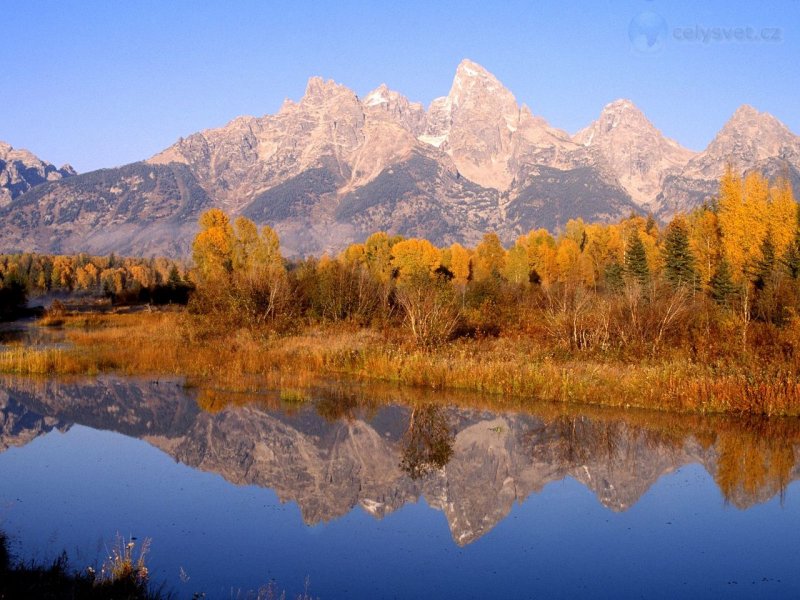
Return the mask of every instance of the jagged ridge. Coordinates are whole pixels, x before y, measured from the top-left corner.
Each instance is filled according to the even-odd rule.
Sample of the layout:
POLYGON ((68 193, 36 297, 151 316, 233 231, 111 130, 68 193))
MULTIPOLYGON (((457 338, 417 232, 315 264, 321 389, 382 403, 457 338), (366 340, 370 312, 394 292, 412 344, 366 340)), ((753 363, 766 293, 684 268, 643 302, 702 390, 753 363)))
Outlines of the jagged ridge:
POLYGON ((101 186, 95 173, 46 184, 47 194, 34 189, 11 200, 0 211, 0 248, 71 252, 110 249, 135 253, 186 253, 199 210, 212 204, 276 228, 289 255, 335 251, 378 230, 424 237, 438 244, 474 243, 483 231, 496 230, 506 243, 531 228, 559 229, 571 218, 599 221, 615 220, 634 211, 651 212, 662 218, 697 205, 715 193, 716 180, 729 162, 739 170, 756 169, 800 179, 800 140, 775 118, 745 105, 738 110, 704 152, 694 153, 667 138, 627 99, 608 103, 596 121, 573 136, 555 128, 516 100, 497 78, 475 62, 464 60, 458 67, 448 95, 433 101, 427 110, 383 84, 362 99, 343 85, 312 76, 299 103, 287 100, 275 115, 236 118, 224 127, 192 134, 143 163, 103 171, 101 186), (179 186, 131 187, 131 169, 179 186))

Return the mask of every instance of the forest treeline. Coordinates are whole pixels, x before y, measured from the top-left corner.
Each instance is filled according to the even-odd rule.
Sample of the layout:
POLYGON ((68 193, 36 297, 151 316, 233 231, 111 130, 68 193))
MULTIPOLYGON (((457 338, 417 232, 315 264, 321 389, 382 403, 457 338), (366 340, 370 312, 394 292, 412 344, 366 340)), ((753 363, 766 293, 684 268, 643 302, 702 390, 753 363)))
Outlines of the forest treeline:
POLYGON ((505 248, 496 234, 488 232, 474 249, 456 243, 441 249, 423 239, 407 239, 381 231, 335 255, 288 262, 281 256, 278 237, 270 227, 259 228, 243 216, 231 221, 223 211, 214 208, 202 215, 193 247, 195 293, 190 304, 193 311, 236 326, 269 326, 280 330, 318 322, 346 321, 361 326, 402 326, 417 344, 430 348, 458 336, 531 335, 572 351, 656 353, 668 347, 685 348, 695 354, 778 344, 786 352, 793 352, 800 296, 800 231, 797 204, 788 180, 770 181, 756 172, 742 177, 729 170, 720 181, 719 196, 709 203, 660 227, 652 217, 632 216, 612 225, 571 220, 557 237, 540 228, 519 237, 511 248, 505 248))
POLYGON ((280 332, 294 332, 315 324, 340 323, 382 331, 394 330, 421 347, 432 348, 454 339, 526 336, 558 351, 653 357, 674 348, 701 359, 760 349, 790 357, 800 340, 800 231, 797 206, 790 184, 784 178, 771 182, 756 172, 741 177, 729 170, 721 180, 717 198, 662 227, 653 219, 634 215, 612 225, 571 220, 557 237, 542 228, 520 236, 511 248, 505 248, 496 234, 488 232, 473 249, 456 243, 442 249, 425 240, 379 232, 337 254, 289 261, 281 255, 278 235, 269 227, 259 228, 244 216, 233 220, 217 208, 203 213, 193 247, 193 266, 162 258, 130 258, 25 254, 0 256, 0 306, 6 316, 29 295, 74 292, 107 296, 118 302, 189 303, 190 310, 203 324, 224 332, 232 327, 259 327, 280 332))
POLYGON ((31 253, 0 255, 0 318, 13 316, 29 298, 53 293, 61 295, 78 294, 106 297, 117 303, 149 302, 159 304, 172 302, 185 304, 193 287, 188 268, 183 262, 162 258, 119 258, 113 254, 103 257, 84 254, 72 255, 46 255, 31 253))

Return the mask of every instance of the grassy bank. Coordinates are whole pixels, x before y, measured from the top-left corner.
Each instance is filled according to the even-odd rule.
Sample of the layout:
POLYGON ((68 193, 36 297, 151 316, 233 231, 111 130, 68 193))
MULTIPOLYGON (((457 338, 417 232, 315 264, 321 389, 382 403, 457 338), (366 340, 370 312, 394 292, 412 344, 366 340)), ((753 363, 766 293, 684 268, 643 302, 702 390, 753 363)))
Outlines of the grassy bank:
POLYGON ((64 316, 64 326, 69 346, 56 348, 12 346, 0 352, 0 371, 14 374, 76 375, 112 372, 131 375, 180 375, 197 384, 238 391, 281 388, 291 395, 321 379, 335 377, 380 380, 432 389, 456 389, 495 394, 513 404, 533 400, 645 408, 681 412, 730 412, 776 415, 800 415, 800 386, 792 363, 783 359, 766 362, 755 356, 743 355, 702 363, 681 352, 665 353, 657 357, 596 356, 559 351, 523 335, 479 339, 463 338, 429 351, 408 343, 400 330, 356 327, 343 324, 302 328, 292 333, 278 335, 265 329, 216 327, 184 310, 148 313, 64 316))
POLYGON ((94 600, 160 600, 171 596, 151 587, 148 582, 147 570, 143 563, 144 549, 138 558, 133 558, 133 544, 113 549, 113 555, 97 574, 92 568, 80 572, 70 566, 66 554, 62 554, 49 565, 31 562, 14 562, 10 556, 7 536, 0 531, 0 598, 45 598, 55 600, 89 599, 94 600))

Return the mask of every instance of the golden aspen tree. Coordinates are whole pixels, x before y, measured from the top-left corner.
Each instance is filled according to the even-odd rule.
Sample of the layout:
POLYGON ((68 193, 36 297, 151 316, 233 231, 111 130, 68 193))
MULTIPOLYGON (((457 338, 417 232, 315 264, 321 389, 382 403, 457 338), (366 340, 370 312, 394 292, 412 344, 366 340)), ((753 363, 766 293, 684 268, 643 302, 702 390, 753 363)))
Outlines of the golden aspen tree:
POLYGON ((471 257, 469 251, 460 244, 455 243, 450 246, 449 251, 450 255, 449 268, 453 275, 453 283, 458 286, 462 287, 466 286, 471 274, 471 257))
POLYGON ((563 238, 570 239, 577 245, 580 251, 583 251, 587 241, 587 226, 581 218, 569 220, 566 225, 562 236, 563 238))
POLYGON ((497 234, 492 232, 484 235, 481 242, 476 246, 473 257, 472 264, 473 265, 472 276, 474 281, 485 281, 494 278, 501 277, 506 263, 506 252, 497 234))
POLYGON ((147 268, 141 265, 133 265, 127 270, 131 273, 131 278, 143 288, 148 288, 152 283, 149 271, 147 268))
POLYGON ((210 281, 226 277, 230 274, 233 268, 233 229, 226 214, 221 209, 211 209, 202 214, 199 221, 200 229, 193 242, 193 259, 200 277, 201 281, 210 281))
POLYGON ((587 240, 583 254, 586 265, 587 274, 585 278, 588 285, 596 285, 604 278, 606 270, 611 263, 622 264, 624 257, 624 247, 619 229, 616 225, 594 224, 586 225, 587 240), (591 272, 591 281, 589 277, 589 268, 591 272))
POLYGON ((721 246, 719 222, 716 213, 707 207, 702 207, 691 214, 688 219, 689 231, 689 246, 696 259, 696 265, 701 285, 708 285, 715 272, 720 259, 721 246))
POLYGON ((554 239, 546 229, 531 230, 528 234, 519 237, 516 243, 526 248, 530 276, 533 281, 546 286, 555 281, 556 268, 555 264, 556 244, 554 239))
POLYGON ((527 249, 523 246, 519 244, 515 244, 507 253, 507 258, 505 268, 503 272, 505 279, 514 284, 528 286, 530 283, 530 271, 528 263, 528 258, 527 249))
POLYGON ((404 281, 421 276, 431 276, 441 266, 441 251, 428 241, 420 239, 409 239, 397 243, 392 248, 392 265, 397 274, 398 281, 404 281))
POLYGON ((234 223, 233 232, 233 242, 231 254, 232 254, 232 272, 246 272, 250 271, 254 268, 260 242, 258 229, 255 223, 244 217, 239 216, 234 223))
POLYGON ((771 232, 777 255, 783 257, 789 245, 795 238, 797 226, 798 207, 793 194, 791 184, 786 178, 781 178, 770 188, 769 197, 768 228, 771 232))
POLYGON ((390 236, 385 232, 378 232, 369 236, 364 244, 365 260, 370 273, 378 279, 383 284, 387 283, 392 277, 393 268, 392 263, 392 247, 403 239, 399 236, 390 236))
POLYGON ((563 238, 558 241, 556 256, 557 276, 557 282, 574 285, 580 283, 582 279, 579 266, 580 250, 578 243, 573 238, 563 238))
POLYGON ((366 248, 364 244, 358 243, 348 245, 340 256, 341 260, 346 264, 351 265, 366 265, 366 248))
POLYGON ((749 177, 749 184, 746 189, 745 182, 729 168, 721 179, 718 216, 722 242, 722 251, 729 262, 737 279, 743 278, 745 269, 756 260, 759 247, 766 233, 765 215, 767 207, 768 189, 757 184, 753 177, 749 177))
POLYGON ((53 268, 51 277, 53 287, 65 289, 72 289, 74 285, 74 271, 71 259, 67 256, 56 256, 53 261, 53 268))

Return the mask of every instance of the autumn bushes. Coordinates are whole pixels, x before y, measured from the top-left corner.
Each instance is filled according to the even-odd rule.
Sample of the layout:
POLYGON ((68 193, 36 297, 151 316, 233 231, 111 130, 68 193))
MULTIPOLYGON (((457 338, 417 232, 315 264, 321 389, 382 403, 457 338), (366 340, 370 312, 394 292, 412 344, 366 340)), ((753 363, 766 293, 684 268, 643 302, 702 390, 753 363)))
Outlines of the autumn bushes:
POLYGON ((528 335, 550 348, 615 357, 656 357, 666 351, 687 351, 695 355, 711 333, 724 336, 728 352, 747 352, 751 331, 770 332, 774 344, 786 335, 778 331, 793 321, 800 305, 800 235, 797 224, 797 207, 785 182, 772 186, 757 174, 741 179, 728 172, 722 181, 718 201, 687 216, 678 216, 662 231, 652 218, 634 217, 609 225, 570 221, 557 239, 542 229, 520 236, 511 248, 505 249, 496 234, 489 233, 472 249, 456 244, 440 249, 427 241, 377 233, 337 255, 290 262, 281 257, 277 235, 268 226, 259 231, 253 223, 241 217, 233 223, 218 209, 204 214, 194 246, 195 278, 198 286, 192 309, 221 326, 266 327, 278 332, 295 331, 317 323, 341 323, 384 330, 401 327, 414 344, 429 350, 457 337, 528 335))
POLYGON ((692 296, 692 292, 683 286, 673 287, 667 285, 651 283, 643 286, 636 280, 626 283, 618 292, 599 294, 582 287, 569 288, 563 287, 545 293, 546 305, 544 315, 549 339, 554 344, 566 347, 571 351, 623 354, 640 357, 656 356, 665 344, 680 343, 679 328, 685 328, 691 314, 698 309, 692 296))

